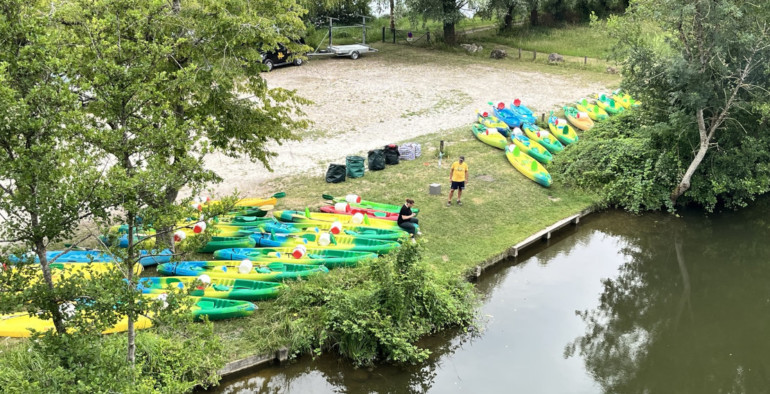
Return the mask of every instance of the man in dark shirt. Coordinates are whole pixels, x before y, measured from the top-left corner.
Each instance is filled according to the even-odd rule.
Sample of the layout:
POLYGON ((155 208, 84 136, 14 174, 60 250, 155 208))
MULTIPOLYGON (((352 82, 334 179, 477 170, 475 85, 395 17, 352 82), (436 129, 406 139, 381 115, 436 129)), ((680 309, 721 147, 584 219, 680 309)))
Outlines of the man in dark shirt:
POLYGON ((416 242, 415 239, 415 235, 421 235, 421 232, 417 231, 418 220, 415 216, 417 215, 412 212, 411 207, 415 205, 414 200, 410 199, 406 199, 405 205, 401 207, 397 221, 399 226, 406 231, 411 235, 412 242, 416 242))

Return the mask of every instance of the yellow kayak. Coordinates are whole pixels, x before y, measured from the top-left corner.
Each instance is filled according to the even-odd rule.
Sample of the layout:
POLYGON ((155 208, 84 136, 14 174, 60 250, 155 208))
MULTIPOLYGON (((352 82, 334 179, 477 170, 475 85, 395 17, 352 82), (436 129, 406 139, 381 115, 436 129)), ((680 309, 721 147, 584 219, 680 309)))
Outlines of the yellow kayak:
MULTIPOLYGON (((250 197, 241 199, 236 202, 235 207, 258 207, 270 205, 273 206, 276 204, 278 199, 286 196, 285 192, 279 192, 268 198, 260 198, 250 197)), ((218 204, 221 202, 218 200, 207 200, 204 204, 218 204)))
MULTIPOLYGON (((0 315, 0 337, 27 337, 31 336, 31 330, 42 332, 54 329, 53 320, 46 320, 30 315, 25 312, 4 315, 0 315)), ((128 321, 127 317, 123 317, 117 324, 102 332, 105 334, 121 332, 127 331, 128 321)), ((141 315, 135 322, 135 329, 144 329, 152 326, 152 320, 141 315)))
POLYGON ((475 137, 481 141, 489 145, 499 149, 504 149, 507 143, 507 138, 497 131, 497 129, 487 127, 478 123, 477 123, 472 126, 472 131, 475 137))
POLYGON ((619 90, 616 90, 611 97, 617 103, 621 106, 627 109, 632 108, 636 108, 640 106, 641 102, 634 100, 629 94, 623 93, 619 90))
POLYGON ((584 98, 576 103, 576 107, 578 111, 587 113, 590 118, 595 121, 601 121, 605 120, 609 118, 609 114, 603 109, 596 104, 588 101, 588 100, 584 98))
POLYGON ((365 215, 358 216, 352 215, 328 213, 310 212, 303 213, 298 211, 280 211, 273 211, 274 216, 278 221, 290 222, 307 223, 322 222, 319 224, 330 223, 338 220, 343 226, 352 225, 363 225, 371 227, 389 229, 401 229, 396 221, 375 218, 371 218, 365 215))
POLYGON ((565 145, 571 144, 577 142, 579 138, 575 131, 568 123, 566 119, 560 119, 555 116, 551 115, 548 120, 548 125, 551 132, 557 139, 565 145))
POLYGON ((506 156, 511 164, 520 172, 528 178, 543 186, 548 187, 552 184, 552 178, 546 169, 537 161, 523 152, 521 150, 518 146, 511 144, 506 147, 505 152, 506 156))
POLYGON ((590 130, 594 125, 594 123, 586 112, 579 112, 576 108, 572 107, 564 107, 565 115, 566 119, 573 125, 579 129, 583 131, 590 130))
POLYGON ((478 110, 476 111, 477 117, 477 122, 489 128, 495 129, 501 134, 505 137, 510 137, 510 129, 508 125, 504 122, 493 115, 492 115, 487 112, 482 112, 478 110))

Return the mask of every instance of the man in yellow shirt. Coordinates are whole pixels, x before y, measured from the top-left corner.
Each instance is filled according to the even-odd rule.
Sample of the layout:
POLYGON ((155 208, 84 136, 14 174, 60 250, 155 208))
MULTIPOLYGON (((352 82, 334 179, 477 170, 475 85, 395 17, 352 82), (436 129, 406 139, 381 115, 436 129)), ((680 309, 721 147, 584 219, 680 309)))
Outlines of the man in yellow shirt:
POLYGON ((454 191, 458 189, 457 198, 457 204, 462 206, 461 198, 462 192, 465 188, 468 177, 468 166, 465 162, 464 156, 460 156, 458 161, 454 162, 451 166, 450 171, 450 182, 451 182, 449 198, 447 202, 447 206, 451 206, 451 201, 454 191))

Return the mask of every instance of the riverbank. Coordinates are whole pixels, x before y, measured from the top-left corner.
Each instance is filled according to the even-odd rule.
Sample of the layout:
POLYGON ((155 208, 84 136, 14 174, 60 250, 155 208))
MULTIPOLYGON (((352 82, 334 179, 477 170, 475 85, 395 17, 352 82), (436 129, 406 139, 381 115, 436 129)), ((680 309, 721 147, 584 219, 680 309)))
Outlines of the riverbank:
MULTIPOLYGON (((284 190, 288 195, 279 202, 278 209, 314 209, 324 204, 320 194, 340 196, 351 193, 358 194, 367 199, 398 204, 408 197, 415 199, 423 234, 421 242, 423 260, 440 276, 467 277, 474 274, 477 266, 485 261, 509 254, 511 247, 550 225, 589 209, 596 201, 596 196, 563 187, 556 176, 553 188, 545 189, 521 175, 509 164, 502 151, 481 143, 474 138, 469 125, 412 139, 422 145, 422 157, 412 161, 405 161, 377 172, 366 172, 365 177, 338 184, 326 184, 323 177, 315 175, 289 177, 269 181, 267 194, 284 190), (460 154, 465 156, 470 168, 470 177, 462 206, 446 206, 449 166, 460 154), (448 156, 439 168, 436 152, 441 139, 445 141, 448 156), (443 194, 436 196, 428 195, 430 183, 441 183, 443 194)), ((285 303, 280 300, 258 303, 260 311, 252 317, 217 323, 214 328, 224 344, 223 352, 228 360, 239 360, 253 355, 272 354, 283 348, 288 349, 288 358, 308 351, 308 337, 316 336, 323 327, 316 327, 304 316, 286 316, 281 313, 285 303)), ((329 275, 339 277, 347 275, 359 276, 364 268, 334 269, 329 275)))

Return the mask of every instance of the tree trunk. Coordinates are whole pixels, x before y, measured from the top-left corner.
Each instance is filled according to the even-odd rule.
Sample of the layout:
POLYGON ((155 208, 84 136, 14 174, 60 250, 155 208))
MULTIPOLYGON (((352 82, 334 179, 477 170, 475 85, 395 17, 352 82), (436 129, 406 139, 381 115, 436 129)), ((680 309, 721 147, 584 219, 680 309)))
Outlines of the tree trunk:
POLYGON ((390 6, 390 27, 391 31, 395 29, 395 18, 394 14, 395 10, 394 11, 395 5, 395 0, 390 0, 389 4, 390 6))
POLYGON ((504 17, 504 24, 503 29, 504 31, 508 31, 512 30, 512 24, 514 8, 513 4, 507 8, 507 12, 505 16, 504 17))
MULTIPOLYGON (((41 267, 43 274, 44 280, 49 291, 53 292, 54 288, 50 267, 46 254, 46 249, 43 240, 35 240, 35 251, 40 261, 41 267)), ((59 308, 60 303, 57 299, 54 303, 57 307, 51 309, 54 326, 59 335, 66 334, 66 328, 64 324, 64 318, 59 308)), ((34 218, 32 222, 37 222, 34 218)))
POLYGON ((455 23, 451 16, 456 12, 456 5, 455 0, 442 0, 442 12, 444 20, 443 24, 444 42, 449 45, 453 45, 456 44, 455 23))
MULTIPOLYGON (((158 235, 156 235, 156 250, 159 251, 167 248, 173 250, 173 226, 164 226, 158 229, 158 235)), ((174 204, 178 196, 179 188, 170 187, 166 190, 165 197, 165 201, 169 204, 174 204)))
POLYGON ((697 118, 700 137, 700 143, 698 151, 687 169, 680 182, 670 195, 670 199, 673 204, 691 187, 691 179, 694 173, 697 169, 707 153, 712 134, 707 134, 705 123, 703 116, 703 110, 699 109, 696 116, 697 118))
POLYGON ((533 26, 537 26, 539 23, 538 18, 538 9, 535 7, 533 7, 530 12, 530 25, 533 26))
MULTIPOLYGON (((135 262, 134 255, 134 239, 135 215, 132 211, 127 214, 128 232, 128 244, 126 260, 127 276, 127 284, 131 290, 135 289, 135 285, 133 279, 134 274, 133 270, 135 262)), ((128 301, 129 305, 129 312, 127 322, 127 339, 128 343, 127 350, 127 361, 134 367, 135 361, 135 354, 136 350, 135 339, 135 331, 133 315, 133 311, 134 297, 130 297, 128 301)))

